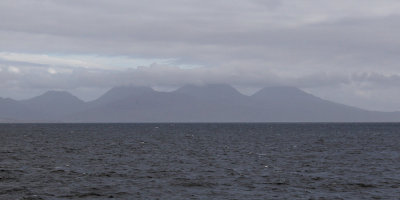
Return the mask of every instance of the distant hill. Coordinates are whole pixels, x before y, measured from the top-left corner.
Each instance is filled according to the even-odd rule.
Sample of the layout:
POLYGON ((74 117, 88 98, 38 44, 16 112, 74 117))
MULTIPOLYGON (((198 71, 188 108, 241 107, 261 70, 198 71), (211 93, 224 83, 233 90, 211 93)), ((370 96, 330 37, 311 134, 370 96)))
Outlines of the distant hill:
POLYGON ((122 87, 115 87, 106 92, 106 93, 99 98, 91 102, 91 106, 101 105, 105 105, 105 104, 117 102, 117 101, 126 99, 140 96, 149 94, 155 91, 152 88, 148 87, 124 86, 120 86, 122 87))
POLYGON ((81 100, 69 93, 64 91, 49 91, 39 96, 35 97, 31 99, 19 101, 24 105, 31 110, 35 112, 40 119, 46 120, 57 121, 61 120, 64 116, 84 110, 86 105, 84 101, 81 100))
POLYGON ((36 114, 37 113, 33 111, 20 102, 7 98, 8 99, 2 98, 0 98, 0 118, 2 122, 10 122, 20 120, 30 120, 35 118, 36 114))
POLYGON ((319 98, 294 87, 266 87, 251 96, 243 95, 229 85, 215 84, 202 86, 187 85, 172 92, 159 92, 147 87, 117 87, 113 88, 97 99, 90 102, 84 102, 67 92, 51 91, 37 97, 22 101, 0 98, 0 122, 29 121, 70 122, 396 122, 400 121, 400 112, 385 112, 369 111, 336 103, 319 98))

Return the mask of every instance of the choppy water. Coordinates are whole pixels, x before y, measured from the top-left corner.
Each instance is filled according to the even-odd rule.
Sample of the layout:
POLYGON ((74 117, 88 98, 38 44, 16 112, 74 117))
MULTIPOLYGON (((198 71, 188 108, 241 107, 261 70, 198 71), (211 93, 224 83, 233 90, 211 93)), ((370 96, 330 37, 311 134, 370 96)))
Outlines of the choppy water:
POLYGON ((0 128, 0 199, 169 199, 374 199, 398 199, 400 195, 400 124, 46 124, 2 124, 0 128))

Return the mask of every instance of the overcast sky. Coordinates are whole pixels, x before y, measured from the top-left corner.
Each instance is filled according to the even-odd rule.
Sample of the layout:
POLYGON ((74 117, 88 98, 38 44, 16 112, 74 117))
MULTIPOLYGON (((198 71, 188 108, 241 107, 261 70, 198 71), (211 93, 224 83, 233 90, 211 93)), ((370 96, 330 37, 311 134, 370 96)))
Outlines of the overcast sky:
POLYGON ((266 86, 282 85, 295 86, 326 99, 372 110, 400 111, 400 1, 396 0, 202 0, 149 0, 143 1, 121 0, 0 0, 0 96, 18 99, 28 98, 48 90, 67 90, 86 100, 93 99, 111 87, 121 85, 143 85, 163 89, 169 89, 189 84, 228 83, 247 93, 266 86))

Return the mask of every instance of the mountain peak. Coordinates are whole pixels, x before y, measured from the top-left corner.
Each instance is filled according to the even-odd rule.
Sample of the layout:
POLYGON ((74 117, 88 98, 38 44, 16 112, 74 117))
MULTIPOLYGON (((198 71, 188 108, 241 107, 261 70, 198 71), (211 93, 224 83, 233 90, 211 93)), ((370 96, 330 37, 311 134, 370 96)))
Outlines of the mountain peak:
POLYGON ((39 119, 53 120, 58 117, 67 114, 72 113, 84 107, 85 102, 73 95, 68 92, 64 91, 47 91, 41 95, 30 99, 21 101, 22 104, 37 114, 39 119))
POLYGON ((252 96, 245 96, 229 85, 221 84, 214 84, 205 86, 187 85, 171 93, 157 92, 147 87, 115 87, 94 102, 82 102, 68 92, 52 91, 47 92, 38 97, 23 101, 18 101, 0 98, 0 119, 33 120, 45 120, 52 121, 63 120, 77 122, 318 122, 393 121, 400 121, 400 113, 388 113, 368 111, 335 103, 321 99, 294 87, 268 87, 264 88, 252 96))
POLYGON ((289 86, 273 86, 271 87, 267 87, 263 88, 251 96, 254 96, 252 97, 269 96, 284 96, 288 95, 293 96, 307 96, 311 95, 303 91, 298 88, 289 86))
POLYGON ((2 103, 6 102, 8 103, 13 102, 18 102, 16 100, 9 98, 4 98, 0 97, 0 102, 4 102, 2 103))
POLYGON ((48 91, 44 93, 41 95, 39 96, 61 96, 65 97, 69 96, 69 97, 73 96, 74 97, 72 94, 66 91, 61 91, 52 90, 48 91))
POLYGON ((229 85, 225 84, 210 84, 208 85, 204 85, 200 86, 196 85, 186 85, 182 87, 175 91, 175 92, 187 94, 197 96, 217 96, 215 97, 221 96, 225 96, 229 98, 229 97, 233 96, 242 95, 236 89, 229 85))
POLYGON ((140 95, 151 93, 155 92, 152 88, 143 86, 119 86, 117 87, 113 87, 99 98, 98 99, 94 101, 96 105, 99 104, 106 103, 119 100, 119 99, 123 99, 131 96, 140 95))
POLYGON ((64 102, 68 100, 68 101, 83 102, 83 101, 78 98, 70 93, 65 91, 56 91, 52 90, 54 91, 48 91, 39 96, 33 98, 26 101, 59 101, 64 102))
POLYGON ((106 94, 109 93, 115 93, 124 94, 122 93, 128 94, 132 94, 140 92, 149 92, 153 91, 153 89, 149 87, 141 86, 118 86, 110 89, 106 94))

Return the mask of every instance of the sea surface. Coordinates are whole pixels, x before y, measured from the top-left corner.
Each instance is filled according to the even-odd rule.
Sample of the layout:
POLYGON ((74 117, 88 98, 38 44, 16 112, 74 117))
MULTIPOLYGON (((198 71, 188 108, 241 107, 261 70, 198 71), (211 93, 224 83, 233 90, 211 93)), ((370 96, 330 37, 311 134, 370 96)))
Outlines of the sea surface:
POLYGON ((22 199, 26 200, 53 199, 400 199, 400 124, 346 123, 266 124, 171 124, 0 124, 0 200, 22 199))

